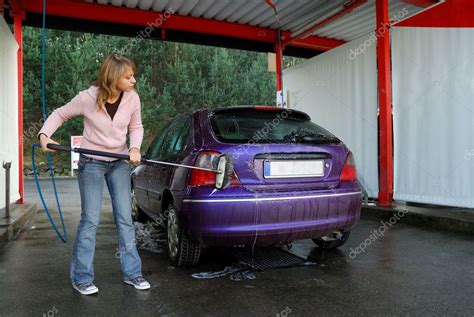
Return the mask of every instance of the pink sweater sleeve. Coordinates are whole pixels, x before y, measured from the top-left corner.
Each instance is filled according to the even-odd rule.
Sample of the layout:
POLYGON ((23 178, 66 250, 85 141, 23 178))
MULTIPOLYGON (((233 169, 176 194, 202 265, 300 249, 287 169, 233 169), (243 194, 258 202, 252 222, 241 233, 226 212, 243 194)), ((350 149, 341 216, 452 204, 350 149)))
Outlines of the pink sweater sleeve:
POLYGON ((137 102, 135 108, 135 109, 132 114, 129 126, 129 133, 130 145, 129 149, 134 148, 140 149, 143 138, 144 131, 141 118, 141 104, 139 98, 137 94, 137 102))
POLYGON ((38 135, 43 134, 48 135, 46 136, 51 137, 54 133, 63 123, 76 116, 82 115, 84 111, 84 106, 81 100, 82 96, 78 93, 71 101, 65 105, 53 111, 53 113, 48 117, 38 135))

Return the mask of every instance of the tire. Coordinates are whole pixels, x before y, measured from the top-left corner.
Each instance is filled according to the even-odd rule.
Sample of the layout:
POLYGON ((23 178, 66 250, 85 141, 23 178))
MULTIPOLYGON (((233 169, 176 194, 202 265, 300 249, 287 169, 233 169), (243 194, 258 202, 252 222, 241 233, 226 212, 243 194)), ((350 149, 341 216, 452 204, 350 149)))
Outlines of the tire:
POLYGON ((132 183, 131 191, 132 211, 132 220, 137 222, 144 223, 148 220, 148 217, 144 212, 138 205, 138 203, 136 199, 135 190, 132 183))
POLYGON ((325 250, 331 250, 339 247, 346 243, 349 238, 350 234, 350 232, 335 231, 332 234, 318 238, 312 240, 317 246, 325 250))
POLYGON ((167 227, 167 248, 170 260, 175 265, 179 267, 191 267, 198 264, 201 254, 202 248, 199 243, 190 239, 181 227, 178 218, 176 210, 173 204, 170 204, 166 211, 167 215, 166 219, 167 227))

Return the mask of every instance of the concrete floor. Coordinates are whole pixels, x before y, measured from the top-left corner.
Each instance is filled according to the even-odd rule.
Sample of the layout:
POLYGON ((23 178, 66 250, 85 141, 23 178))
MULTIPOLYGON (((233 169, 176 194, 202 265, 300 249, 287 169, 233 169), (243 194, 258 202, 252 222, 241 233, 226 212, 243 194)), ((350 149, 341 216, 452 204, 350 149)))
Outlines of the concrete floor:
MULTIPOLYGON (((221 270, 232 263, 226 253, 219 249, 209 250, 198 267, 184 270, 171 267, 166 254, 140 250, 144 275, 152 285, 151 291, 138 291, 122 283, 118 260, 114 257, 117 247, 115 229, 110 207, 106 200, 98 232, 95 262, 96 284, 101 291, 95 296, 82 296, 72 289, 69 282, 68 263, 73 242, 63 244, 54 234, 43 212, 39 213, 18 237, 0 249, 0 316, 13 316, 48 315, 46 316, 159 315, 184 316, 188 315, 245 316, 368 315, 443 315, 474 316, 474 236, 426 230, 397 223, 374 241, 367 240, 375 229, 382 225, 379 221, 364 219, 357 225, 346 245, 333 252, 323 252, 309 240, 294 243, 291 252, 315 262, 315 265, 272 270, 254 273, 255 279, 233 280, 228 276, 211 279, 197 279, 192 277, 192 273, 221 270), (364 252, 354 256, 353 251, 365 241, 369 241, 364 252)), ((61 199, 65 206, 64 212, 71 240, 73 240, 80 213, 76 180, 61 180, 61 199)), ((26 183, 27 200, 36 199, 33 184, 26 183)))

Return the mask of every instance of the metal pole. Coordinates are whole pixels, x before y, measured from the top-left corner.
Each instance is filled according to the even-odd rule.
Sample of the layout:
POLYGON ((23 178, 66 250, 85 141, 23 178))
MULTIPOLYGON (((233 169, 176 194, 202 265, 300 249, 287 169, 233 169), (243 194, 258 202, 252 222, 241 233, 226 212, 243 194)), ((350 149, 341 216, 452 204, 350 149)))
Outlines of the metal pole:
POLYGON ((380 151, 379 164, 380 169, 379 180, 379 191, 378 198, 380 206, 391 206, 393 193, 393 162, 392 123, 391 63, 390 48, 390 31, 389 0, 376 0, 377 41, 378 90, 379 110, 379 147, 380 151))
POLYGON ((5 191, 5 203, 6 205, 5 210, 5 214, 4 218, 7 219, 10 217, 10 174, 11 162, 3 162, 3 167, 5 170, 5 180, 6 184, 5 191))

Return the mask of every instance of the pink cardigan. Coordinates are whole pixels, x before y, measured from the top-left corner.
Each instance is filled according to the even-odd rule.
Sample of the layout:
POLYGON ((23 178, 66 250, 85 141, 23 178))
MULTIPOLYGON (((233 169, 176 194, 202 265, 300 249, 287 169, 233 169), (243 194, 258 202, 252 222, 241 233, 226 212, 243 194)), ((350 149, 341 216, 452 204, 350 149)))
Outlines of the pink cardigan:
MULTIPOLYGON (((37 135, 44 133, 50 138, 58 128, 66 121, 75 116, 82 115, 84 119, 83 139, 81 148, 124 154, 128 154, 129 148, 136 148, 140 150, 143 137, 143 127, 141 119, 141 108, 139 96, 135 91, 128 92, 124 92, 122 99, 113 120, 112 121, 104 106, 100 112, 96 101, 98 88, 92 85, 89 89, 82 91, 67 104, 55 110, 48 118, 37 135), (130 135, 130 147, 127 148, 126 141, 127 129, 130 135)), ((115 160, 109 158, 97 156, 86 155, 95 159, 107 161, 115 160)))

